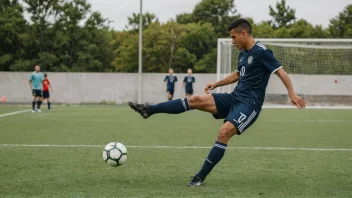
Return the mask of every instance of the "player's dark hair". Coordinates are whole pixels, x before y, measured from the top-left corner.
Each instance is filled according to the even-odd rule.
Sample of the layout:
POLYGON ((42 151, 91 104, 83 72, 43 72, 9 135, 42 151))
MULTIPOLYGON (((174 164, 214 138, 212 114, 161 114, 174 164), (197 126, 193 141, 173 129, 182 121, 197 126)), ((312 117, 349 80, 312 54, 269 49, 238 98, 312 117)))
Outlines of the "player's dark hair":
POLYGON ((47 77, 47 74, 45 72, 44 77, 47 77))
POLYGON ((237 19, 230 24, 228 28, 228 31, 230 31, 235 28, 238 28, 242 30, 244 29, 245 30, 250 34, 252 34, 252 27, 248 20, 247 20, 243 18, 238 18, 240 19, 237 19))

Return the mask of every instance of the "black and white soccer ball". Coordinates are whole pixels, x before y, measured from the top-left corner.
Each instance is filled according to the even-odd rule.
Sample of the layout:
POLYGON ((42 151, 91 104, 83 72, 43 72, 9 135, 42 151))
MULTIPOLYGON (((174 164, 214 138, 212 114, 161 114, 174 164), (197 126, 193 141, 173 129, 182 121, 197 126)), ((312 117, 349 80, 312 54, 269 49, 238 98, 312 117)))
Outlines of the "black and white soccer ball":
POLYGON ((127 151, 126 147, 122 144, 118 142, 111 142, 104 147, 103 154, 103 158, 106 163, 110 165, 115 167, 120 166, 126 162, 127 158, 127 151))

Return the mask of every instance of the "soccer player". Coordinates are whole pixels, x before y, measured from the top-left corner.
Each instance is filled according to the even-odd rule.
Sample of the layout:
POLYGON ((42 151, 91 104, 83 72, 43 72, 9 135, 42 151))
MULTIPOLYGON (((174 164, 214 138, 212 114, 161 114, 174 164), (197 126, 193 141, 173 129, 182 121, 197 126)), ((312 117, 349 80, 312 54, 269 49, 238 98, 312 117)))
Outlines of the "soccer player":
POLYGON ((182 89, 185 90, 186 98, 188 98, 193 95, 193 85, 195 82, 195 78, 192 74, 192 69, 188 69, 187 71, 188 75, 184 77, 183 83, 182 85, 182 89))
POLYGON ((46 74, 44 74, 43 87, 43 100, 47 99, 45 100, 47 100, 48 110, 52 109, 51 108, 50 98, 49 87, 52 92, 53 90, 51 86, 51 84, 48 78, 48 75, 46 74))
POLYGON ((192 109, 196 109, 207 112, 212 113, 215 118, 225 120, 219 131, 215 143, 201 169, 188 184, 190 186, 201 186, 207 176, 216 164, 222 159, 229 141, 232 136, 241 134, 255 122, 261 111, 264 100, 266 88, 271 74, 274 73, 279 77, 288 90, 288 95, 293 105, 301 108, 305 108, 305 101, 295 93, 292 83, 288 75, 270 50, 261 43, 252 37, 252 28, 250 23, 244 19, 237 19, 229 25, 228 30, 232 39, 232 44, 240 51, 238 59, 238 66, 235 72, 223 79, 206 85, 205 90, 207 94, 202 96, 194 95, 189 98, 180 99, 161 103, 153 105, 143 104, 138 104, 129 102, 130 107, 141 114, 144 119, 154 114, 159 113, 178 114, 192 109), (218 93, 208 94, 210 90, 239 81, 237 85, 232 93, 218 93))
POLYGON ((169 70, 169 75, 167 75, 164 79, 165 84, 166 82, 166 87, 168 100, 172 100, 173 99, 175 84, 177 81, 177 77, 173 75, 174 71, 171 67, 169 70))
POLYGON ((41 72, 40 71, 40 66, 36 65, 35 67, 35 71, 31 73, 29 80, 29 84, 32 92, 33 97, 32 106, 32 113, 36 112, 34 111, 41 112, 40 107, 42 98, 42 86, 43 76, 41 72), (37 102, 37 108, 35 111, 35 105, 37 102))

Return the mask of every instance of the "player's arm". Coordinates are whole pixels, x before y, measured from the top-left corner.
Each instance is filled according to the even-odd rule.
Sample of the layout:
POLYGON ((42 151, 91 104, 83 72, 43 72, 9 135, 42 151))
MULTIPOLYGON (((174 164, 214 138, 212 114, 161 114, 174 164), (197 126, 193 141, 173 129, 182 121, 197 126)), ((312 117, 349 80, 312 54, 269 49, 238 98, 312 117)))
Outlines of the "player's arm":
POLYGON ((184 77, 184 79, 182 83, 182 90, 184 90, 187 78, 188 77, 184 77))
POLYGON ((52 92, 53 92, 52 85, 51 87, 51 83, 52 82, 48 81, 48 85, 51 91, 52 92))
POLYGON ((166 88, 167 84, 167 76, 165 76, 164 81, 164 87, 166 90, 167 86, 166 88))
POLYGON ((211 90, 212 90, 218 87, 224 86, 227 85, 232 84, 238 81, 239 77, 239 73, 236 69, 236 71, 229 75, 225 78, 221 80, 214 83, 207 84, 205 90, 205 91, 208 95, 210 89, 211 90))
POLYGON ((175 83, 174 86, 174 90, 176 90, 176 85, 178 80, 176 76, 175 75, 175 80, 174 78, 175 83))
POLYGON ((30 79, 29 81, 29 85, 32 91, 32 84, 30 79))
POLYGON ((294 90, 291 80, 289 76, 281 66, 275 73, 281 80, 286 87, 287 88, 289 97, 290 97, 291 103, 299 108, 304 108, 306 104, 304 100, 301 97, 297 96, 294 90))
POLYGON ((41 90, 42 92, 44 88, 43 84, 44 80, 44 76, 42 74, 41 76, 41 80, 42 86, 41 90))
POLYGON ((29 81, 29 85, 32 91, 33 87, 32 89, 32 82, 31 84, 33 76, 31 74, 30 76, 29 81))

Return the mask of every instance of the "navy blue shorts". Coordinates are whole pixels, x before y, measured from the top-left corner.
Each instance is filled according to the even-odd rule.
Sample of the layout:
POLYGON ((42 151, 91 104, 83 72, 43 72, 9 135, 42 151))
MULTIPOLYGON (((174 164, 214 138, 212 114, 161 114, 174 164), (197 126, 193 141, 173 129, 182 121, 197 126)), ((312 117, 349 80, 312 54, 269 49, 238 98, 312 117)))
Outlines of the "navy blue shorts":
POLYGON ((240 101, 236 99, 233 95, 225 93, 215 93, 211 95, 214 97, 214 98, 217 110, 217 114, 213 114, 214 118, 219 119, 224 119, 224 122, 228 121, 232 123, 238 130, 240 134, 242 133, 254 123, 258 117, 261 110, 254 106, 251 106, 240 101))
POLYGON ((167 91, 169 94, 173 96, 174 94, 174 89, 169 89, 168 87, 167 91))
POLYGON ((189 95, 193 95, 193 91, 194 93, 193 89, 185 89, 185 94, 189 95))
POLYGON ((32 95, 36 97, 42 97, 42 90, 37 89, 33 89, 32 91, 32 95))
POLYGON ((43 91, 43 97, 44 99, 49 98, 50 98, 50 94, 49 91, 43 91))

